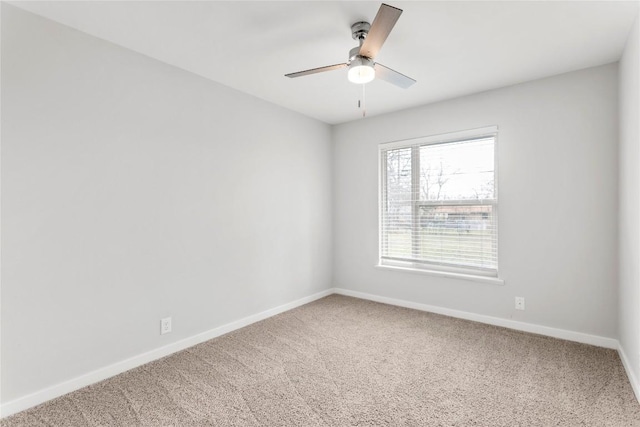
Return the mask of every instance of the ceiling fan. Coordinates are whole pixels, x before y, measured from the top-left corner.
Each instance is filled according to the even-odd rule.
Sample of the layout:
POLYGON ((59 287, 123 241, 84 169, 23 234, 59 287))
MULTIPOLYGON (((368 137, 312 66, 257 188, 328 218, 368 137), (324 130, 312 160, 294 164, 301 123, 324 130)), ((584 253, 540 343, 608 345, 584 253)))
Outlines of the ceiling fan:
POLYGON ((416 80, 373 61, 402 13, 402 10, 386 4, 382 4, 372 24, 363 21, 354 23, 351 27, 353 39, 359 41, 359 46, 350 50, 348 62, 287 74, 286 77, 295 78, 313 74, 345 68, 349 68, 348 78, 351 82, 361 84, 368 83, 377 77, 402 88, 407 88, 416 82, 416 80))

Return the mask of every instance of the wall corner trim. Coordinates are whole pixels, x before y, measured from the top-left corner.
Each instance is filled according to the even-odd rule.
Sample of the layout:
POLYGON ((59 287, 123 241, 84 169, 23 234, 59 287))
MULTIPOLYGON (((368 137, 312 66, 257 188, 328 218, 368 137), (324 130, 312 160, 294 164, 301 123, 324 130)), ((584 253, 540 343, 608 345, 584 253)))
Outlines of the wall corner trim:
POLYGON ((622 362, 624 368, 637 400, 640 404, 640 384, 634 373, 632 369, 628 358, 622 344, 618 343, 618 348, 617 348, 619 356, 622 362))

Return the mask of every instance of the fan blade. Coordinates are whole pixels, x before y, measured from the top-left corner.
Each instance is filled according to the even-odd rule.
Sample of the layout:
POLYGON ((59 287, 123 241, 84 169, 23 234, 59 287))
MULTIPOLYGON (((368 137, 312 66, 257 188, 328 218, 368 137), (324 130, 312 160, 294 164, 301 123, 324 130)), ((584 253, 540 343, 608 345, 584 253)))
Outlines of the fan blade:
POLYGON ((374 64, 375 73, 375 77, 386 81, 400 87, 405 89, 417 82, 413 79, 396 71, 384 66, 379 63, 374 64))
POLYGON ((383 3, 380 8, 360 49, 359 54, 372 59, 376 57, 382 46, 402 13, 402 10, 385 4, 383 3))
POLYGON ((315 68, 303 71, 291 73, 284 75, 287 77, 294 78, 314 74, 338 69, 347 67, 347 63, 340 63, 342 64, 337 64, 323 67, 315 68))

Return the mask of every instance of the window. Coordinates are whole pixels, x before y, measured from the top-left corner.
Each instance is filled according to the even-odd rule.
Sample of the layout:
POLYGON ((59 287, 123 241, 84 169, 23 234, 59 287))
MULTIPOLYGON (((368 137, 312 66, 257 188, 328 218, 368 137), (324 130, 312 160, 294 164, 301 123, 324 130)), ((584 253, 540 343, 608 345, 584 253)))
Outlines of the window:
POLYGON ((381 174, 380 265, 418 268, 497 277, 497 203, 495 155, 497 127, 487 128, 384 144, 380 144, 381 174))

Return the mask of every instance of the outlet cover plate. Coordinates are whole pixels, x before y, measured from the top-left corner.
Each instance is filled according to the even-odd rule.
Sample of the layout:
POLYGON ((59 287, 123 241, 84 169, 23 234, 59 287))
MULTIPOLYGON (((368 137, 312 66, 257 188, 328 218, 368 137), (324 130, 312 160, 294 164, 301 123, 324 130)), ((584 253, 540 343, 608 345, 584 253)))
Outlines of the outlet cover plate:
POLYGON ((518 310, 525 310, 525 298, 523 297, 515 297, 515 308, 518 310))
POLYGON ((173 330, 172 329, 171 317, 169 317, 161 319, 161 332, 160 330, 161 335, 169 333, 173 330))

